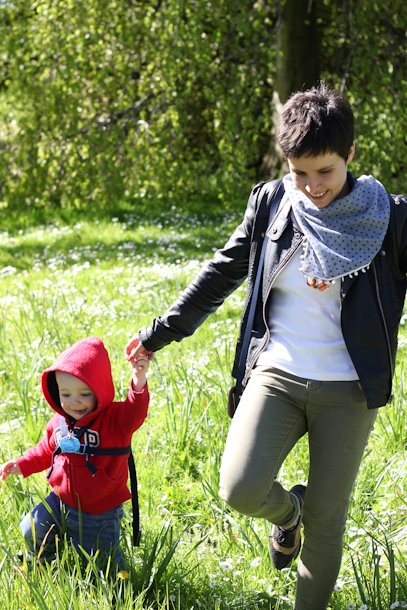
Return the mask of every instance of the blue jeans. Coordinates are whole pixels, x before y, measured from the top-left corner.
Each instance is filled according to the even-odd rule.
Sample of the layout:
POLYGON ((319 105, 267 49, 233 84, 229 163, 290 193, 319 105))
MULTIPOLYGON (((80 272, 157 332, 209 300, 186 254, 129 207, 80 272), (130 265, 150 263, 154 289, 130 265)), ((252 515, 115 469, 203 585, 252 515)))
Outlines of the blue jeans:
POLYGON ((37 555, 42 549, 40 557, 44 560, 54 558, 56 551, 56 537, 62 538, 66 531, 67 537, 81 555, 81 547, 88 555, 94 555, 98 549, 104 559, 110 554, 120 570, 125 566, 119 543, 120 533, 120 522, 123 516, 123 506, 120 505, 109 511, 96 515, 77 510, 63 503, 54 492, 51 492, 44 501, 40 503, 30 512, 21 519, 20 527, 30 552, 37 555))

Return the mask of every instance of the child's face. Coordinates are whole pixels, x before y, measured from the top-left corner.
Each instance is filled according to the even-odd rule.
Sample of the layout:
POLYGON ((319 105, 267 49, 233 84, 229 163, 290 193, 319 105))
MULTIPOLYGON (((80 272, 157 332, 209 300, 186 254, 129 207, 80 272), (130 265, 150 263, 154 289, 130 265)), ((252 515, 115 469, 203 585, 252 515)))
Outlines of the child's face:
POLYGON ((352 146, 347 161, 335 152, 330 152, 316 156, 303 156, 296 158, 291 157, 287 159, 291 177, 295 186, 310 199, 315 206, 319 208, 326 208, 336 197, 346 195, 348 191, 347 178, 347 164, 352 160, 354 153, 354 146, 352 146))
POLYGON ((82 381, 78 378, 68 373, 60 371, 56 371, 56 380, 58 385, 60 401, 62 409, 70 416, 78 420, 95 410, 97 406, 97 399, 95 393, 82 381))

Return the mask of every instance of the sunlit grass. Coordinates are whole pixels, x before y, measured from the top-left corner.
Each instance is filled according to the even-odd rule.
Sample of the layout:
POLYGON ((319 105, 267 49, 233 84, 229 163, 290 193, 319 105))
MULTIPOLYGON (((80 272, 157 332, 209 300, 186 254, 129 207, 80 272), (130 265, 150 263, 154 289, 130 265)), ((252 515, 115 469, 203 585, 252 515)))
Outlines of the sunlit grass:
MULTIPOLYGON (((176 610, 291 609, 296 568, 278 573, 271 568, 266 542, 269 524, 241 516, 227 508, 217 495, 220 462, 229 422, 225 406, 238 322, 244 295, 242 287, 190 338, 158 353, 150 369, 151 408, 148 420, 134 436, 133 445, 139 476, 143 537, 140 549, 131 547, 129 506, 126 513, 123 547, 129 562, 128 574, 112 581, 91 562, 85 569, 73 551, 62 540, 57 561, 49 565, 19 563, 16 553, 23 547, 18 525, 20 516, 48 492, 43 473, 25 480, 9 479, 0 488, 0 603, 9 610, 111 608, 126 610, 176 610)), ((130 373, 122 353, 128 337, 163 311, 215 248, 221 246, 239 215, 230 213, 205 222, 203 215, 184 215, 175 210, 157 214, 112 216, 92 221, 85 219, 2 231, 0 258, 0 437, 2 461, 15 456, 39 440, 50 412, 39 391, 39 374, 68 344, 94 333, 103 339, 111 356, 118 398, 125 395, 130 373)), ((407 335, 403 330, 393 406, 380 411, 352 498, 343 565, 330 608, 337 610, 366 607, 372 610, 406 607, 407 595, 405 407, 403 357, 407 335)), ((283 467, 280 478, 289 485, 306 478, 308 454, 305 440, 301 441, 283 467)))

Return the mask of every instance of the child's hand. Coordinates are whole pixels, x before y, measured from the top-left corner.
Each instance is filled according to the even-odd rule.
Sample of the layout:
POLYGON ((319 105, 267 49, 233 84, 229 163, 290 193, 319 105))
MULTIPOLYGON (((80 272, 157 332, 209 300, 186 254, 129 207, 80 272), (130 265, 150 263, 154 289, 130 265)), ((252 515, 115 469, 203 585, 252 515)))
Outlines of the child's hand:
POLYGON ((133 375, 132 377, 134 386, 136 391, 141 391, 144 387, 147 381, 146 374, 148 370, 150 363, 149 359, 146 357, 141 355, 137 360, 133 359, 130 361, 133 369, 133 375))
POLYGON ((11 460, 0 466, 0 480, 4 480, 10 475, 23 475, 19 466, 15 461, 16 460, 11 460))

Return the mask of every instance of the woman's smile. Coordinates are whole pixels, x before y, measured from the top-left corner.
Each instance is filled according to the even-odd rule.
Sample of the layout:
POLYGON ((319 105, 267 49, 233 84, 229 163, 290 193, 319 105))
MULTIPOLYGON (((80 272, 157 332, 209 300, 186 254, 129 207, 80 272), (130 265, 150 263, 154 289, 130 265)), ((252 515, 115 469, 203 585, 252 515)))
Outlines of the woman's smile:
POLYGON ((352 145, 347 161, 336 153, 329 152, 315 156, 304 156, 296 158, 288 158, 288 163, 292 180, 297 189, 304 193, 308 199, 314 203, 318 208, 323 208, 328 206, 332 201, 340 196, 346 195, 348 191, 347 178, 347 164, 353 158, 354 148, 352 145))

